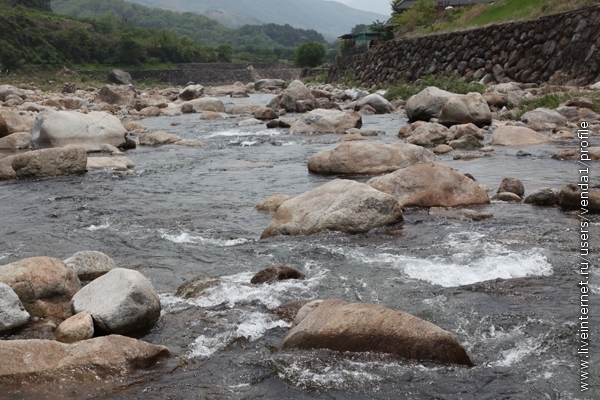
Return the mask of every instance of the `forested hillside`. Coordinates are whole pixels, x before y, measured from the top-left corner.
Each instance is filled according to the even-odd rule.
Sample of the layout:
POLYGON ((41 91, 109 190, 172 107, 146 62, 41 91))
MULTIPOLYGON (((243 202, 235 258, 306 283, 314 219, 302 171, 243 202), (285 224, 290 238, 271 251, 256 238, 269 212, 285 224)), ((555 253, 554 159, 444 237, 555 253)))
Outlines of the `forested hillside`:
POLYGON ((24 65, 59 66, 77 64, 134 65, 142 63, 156 64, 163 62, 206 62, 229 61, 232 55, 232 49, 229 45, 213 46, 204 46, 186 36, 179 36, 168 30, 149 29, 137 27, 126 21, 110 16, 94 20, 79 20, 54 14, 37 8, 13 7, 13 2, 22 0, 0 0, 0 63, 4 69, 14 69, 24 65))

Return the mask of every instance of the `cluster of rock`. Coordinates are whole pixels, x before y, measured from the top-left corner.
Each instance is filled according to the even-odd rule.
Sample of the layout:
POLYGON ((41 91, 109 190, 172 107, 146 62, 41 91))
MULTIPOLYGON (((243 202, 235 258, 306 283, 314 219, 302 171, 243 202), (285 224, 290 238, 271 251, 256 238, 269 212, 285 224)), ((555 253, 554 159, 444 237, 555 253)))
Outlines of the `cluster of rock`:
POLYGON ((14 383, 15 379, 44 379, 79 370, 82 377, 92 377, 99 372, 129 373, 138 368, 144 368, 155 364, 160 358, 170 355, 167 348, 124 337, 144 333, 153 327, 160 317, 161 306, 159 299, 150 282, 139 272, 118 267, 107 255, 94 251, 86 251, 77 253, 64 261, 49 257, 33 257, 0 266, 0 334, 6 336, 7 340, 0 340, 0 355, 5 362, 0 363, 0 382, 14 383), (82 281, 90 283, 82 287, 82 281))

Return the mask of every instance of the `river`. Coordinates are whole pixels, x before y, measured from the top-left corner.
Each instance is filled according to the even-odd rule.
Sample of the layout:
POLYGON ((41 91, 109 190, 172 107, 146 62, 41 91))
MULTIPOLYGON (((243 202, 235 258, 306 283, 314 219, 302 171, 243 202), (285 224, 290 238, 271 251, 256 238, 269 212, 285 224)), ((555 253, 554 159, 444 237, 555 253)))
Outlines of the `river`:
MULTIPOLYGON (((191 148, 183 146, 141 147, 126 153, 137 165, 130 173, 98 171, 75 177, 0 183, 0 264, 4 264, 28 257, 44 255, 65 259, 80 250, 99 250, 111 256, 119 266, 138 270, 150 279, 161 298, 163 314, 159 323, 143 340, 168 346, 178 359, 179 367, 133 380, 119 380, 88 388, 63 382, 58 393, 55 387, 16 390, 10 398, 197 399, 572 399, 600 398, 599 343, 592 338, 590 391, 579 393, 578 323, 579 311, 578 287, 579 217, 554 208, 498 202, 472 209, 494 213, 494 218, 478 222, 436 216, 423 209, 407 209, 404 223, 356 235, 327 232, 306 237, 259 238, 272 215, 253 210, 258 202, 276 193, 297 195, 336 178, 309 174, 306 164, 310 154, 337 146, 339 135, 288 135, 281 129, 267 130, 264 125, 241 127, 236 124, 243 118, 204 121, 196 113, 174 117, 158 117, 141 121, 152 130, 163 130, 206 143, 204 147, 191 148), (472 368, 406 361, 375 354, 349 354, 324 351, 278 351, 278 347, 290 324, 268 311, 291 300, 328 298, 354 302, 375 303, 421 317, 455 334, 477 366, 472 368), (259 269, 278 264, 293 266, 306 274, 308 279, 261 286, 250 285, 249 280, 259 269), (186 300, 173 296, 180 284, 202 274, 218 276, 222 281, 200 300, 186 300)), ((577 163, 549 159, 558 147, 579 144, 574 140, 562 145, 527 147, 530 156, 516 157, 517 149, 497 147, 491 156, 468 161, 453 161, 451 155, 438 156, 438 160, 497 189, 503 177, 521 178, 527 193, 544 186, 560 188, 579 179, 577 163)), ((379 143, 396 142, 398 129, 408 121, 401 114, 363 116, 363 129, 378 129, 386 133, 369 139, 379 143)), ((590 239, 592 258, 598 260, 600 230, 595 216, 590 239)), ((600 281, 595 269, 591 276, 593 299, 590 308, 599 310, 600 281)), ((221 98, 225 102, 267 104, 272 95, 253 95, 248 99, 221 98)), ((591 182, 600 182, 600 166, 591 170, 591 182)), ((596 317, 590 337, 600 335, 596 317)), ((351 177, 364 183, 368 177, 351 177)))

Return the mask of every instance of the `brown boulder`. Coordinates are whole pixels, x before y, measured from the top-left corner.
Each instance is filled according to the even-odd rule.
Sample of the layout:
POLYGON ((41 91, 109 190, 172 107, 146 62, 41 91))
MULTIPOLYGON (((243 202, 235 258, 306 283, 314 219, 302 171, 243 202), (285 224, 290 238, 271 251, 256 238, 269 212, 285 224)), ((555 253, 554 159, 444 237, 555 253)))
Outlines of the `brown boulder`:
POLYGON ((276 194, 262 201, 255 206, 255 209, 259 211, 271 212, 275 212, 284 202, 294 197, 293 196, 284 194, 276 194))
POLYGON ((58 382, 64 380, 94 381, 103 376, 113 380, 117 376, 124 376, 132 373, 140 369, 145 369, 154 365, 161 359, 170 355, 169 350, 165 347, 118 335, 111 335, 70 344, 66 344, 51 340, 4 340, 0 341, 0 375, 0 385, 7 386, 22 385, 23 381, 42 382, 47 381, 58 382))
POLYGON ((269 224, 262 234, 260 239, 278 235, 308 235, 326 230, 354 233, 366 232, 374 228, 392 224, 402 221, 403 217, 400 204, 391 196, 376 190, 362 183, 349 180, 337 179, 286 201, 278 208, 269 224))
POLYGON ((488 144, 492 145, 511 146, 519 146, 543 144, 552 142, 552 139, 528 128, 515 126, 501 126, 496 129, 491 136, 488 144))
POLYGON ((41 178, 68 175, 76 175, 86 173, 87 158, 87 154, 84 146, 70 145, 65 147, 38 150, 7 157, 0 161, 0 180, 9 179, 41 178))
POLYGON ((431 323, 406 313, 396 311, 372 304, 346 303, 342 301, 329 299, 319 304, 306 314, 302 312, 305 307, 309 307, 312 303, 308 304, 299 311, 292 327, 284 339, 282 345, 282 349, 313 349, 324 348, 338 351, 387 353, 396 356, 415 360, 457 364, 469 366, 474 365, 464 349, 458 342, 454 335, 431 323))
POLYGON ((410 136, 405 140, 409 143, 420 146, 429 147, 434 147, 439 144, 445 144, 450 138, 452 136, 448 128, 438 123, 423 123, 416 127, 410 136))
POLYGON ((93 319, 90 312, 84 311, 65 320, 57 327, 54 333, 56 340, 63 343, 73 343, 93 338, 94 332, 94 326, 93 319))
POLYGON ((31 145, 32 137, 31 133, 25 132, 16 132, 4 137, 0 137, 0 149, 14 149, 12 150, 21 149, 27 149, 31 145))
POLYGON ((600 189, 596 188, 589 188, 587 184, 582 184, 584 191, 588 193, 582 198, 582 187, 574 184, 568 184, 559 192, 559 205, 562 209, 569 210, 575 210, 586 211, 590 213, 600 213, 600 189))
POLYGON ((473 180, 445 165, 439 164, 416 164, 411 166, 380 177, 373 178, 366 183, 376 189, 394 196, 403 206, 409 207, 413 206, 422 207, 454 207, 490 203, 486 192, 479 187, 473 180))
POLYGON ((0 138, 4 137, 17 132, 31 132, 34 124, 35 116, 34 114, 27 112, 20 112, 4 109, 0 109, 0 138))
POLYGON ((343 133, 349 129, 362 127, 362 116, 356 112, 344 112, 335 110, 315 109, 303 115, 290 126, 289 134, 300 134, 343 133))
POLYGON ((35 257, 25 259, 6 265, 0 266, 0 281, 10 286, 18 296, 26 310, 34 317, 52 317, 62 319, 69 318, 72 314, 69 304, 71 299, 81 288, 81 284, 76 274, 72 271, 60 260, 48 257, 35 257))
POLYGON ((367 141, 348 141, 339 145, 333 150, 328 150, 317 153, 310 157, 308 163, 308 168, 310 172, 325 174, 379 174, 391 172, 418 163, 430 163, 435 161, 435 155, 422 147, 407 143, 379 144, 367 141))
POLYGON ((524 195, 524 187, 522 183, 519 179, 515 178, 504 178, 501 182, 497 193, 508 192, 513 193, 521 197, 524 195))

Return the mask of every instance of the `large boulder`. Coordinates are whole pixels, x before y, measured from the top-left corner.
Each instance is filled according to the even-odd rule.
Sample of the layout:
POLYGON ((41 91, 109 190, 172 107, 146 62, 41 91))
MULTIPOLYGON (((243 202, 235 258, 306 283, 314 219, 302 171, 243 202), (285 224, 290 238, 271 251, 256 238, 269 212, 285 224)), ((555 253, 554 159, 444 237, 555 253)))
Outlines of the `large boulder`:
POLYGON ((379 352, 414 360, 456 364, 470 366, 474 365, 466 352, 453 334, 440 328, 436 325, 409 314, 392 310, 379 305, 371 304, 349 303, 330 299, 319 303, 315 302, 309 303, 300 309, 289 332, 283 340, 281 349, 316 349, 323 348, 336 351, 353 352, 379 352))
POLYGON ((0 109, 0 138, 4 137, 17 132, 31 132, 33 127, 35 118, 34 114, 27 112, 20 112, 4 109, 0 109))
POLYGON ((354 181, 337 179, 284 202, 277 210, 269 224, 262 234, 261 238, 266 238, 277 235, 308 235, 326 230, 331 230, 352 233, 366 232, 374 228, 392 224, 402 221, 403 217, 401 206, 395 199, 364 184, 354 181))
POLYGON ((573 210, 586 211, 586 213, 593 213, 595 214, 600 213, 600 188, 589 188, 589 184, 581 184, 582 186, 571 184, 567 184, 560 192, 558 196, 559 205, 562 209, 569 210, 573 210))
POLYGON ((87 155, 85 148, 81 146, 70 145, 65 147, 32 151, 4 158, 0 160, 0 180, 53 177, 67 175, 76 175, 86 173, 87 155))
POLYGON ((98 98, 99 102, 107 103, 113 105, 125 105, 132 104, 136 95, 135 91, 129 86, 107 85, 102 87, 98 94, 98 98))
POLYGON ((4 283, 0 282, 0 334, 25 324, 29 321, 30 315, 25 309, 18 296, 11 287, 4 283))
POLYGON ((442 90, 434 86, 428 87, 416 95, 411 96, 406 103, 406 110, 409 121, 412 122, 420 120, 424 121, 428 121, 432 118, 438 118, 440 112, 445 103, 451 98, 457 96, 457 94, 442 90))
POLYGON ((65 265, 75 273, 81 281, 91 281, 105 274, 111 270, 117 267, 116 263, 107 255, 98 251, 81 251, 76 253, 72 256, 64 260, 65 265))
POLYGON ((487 193, 476 184, 473 180, 445 165, 439 164, 416 164, 411 166, 380 177, 373 178, 366 183, 376 189, 393 196, 404 206, 409 207, 413 206, 422 207, 454 207, 490 203, 487 193))
POLYGON ((414 129, 408 138, 406 139, 407 143, 425 147, 434 147, 437 145, 446 143, 452 135, 448 128, 438 123, 423 123, 414 129))
POLYGON ((14 150, 19 149, 25 149, 29 148, 31 144, 32 136, 29 132, 16 132, 0 138, 0 149, 10 149, 14 150))
POLYGON ((290 126, 289 134, 304 134, 327 133, 343 133, 347 130, 353 128, 362 128, 362 116, 356 112, 344 112, 336 110, 316 109, 303 115, 290 126))
POLYGON ((393 107, 390 102, 380 95, 378 94, 371 94, 364 97, 357 101, 354 110, 357 111, 361 110, 364 106, 369 105, 375 110, 377 114, 384 114, 393 112, 393 107))
POLYGON ((267 107, 277 110, 282 108, 289 112, 304 112, 318 107, 318 104, 315 98, 308 88, 299 80, 293 80, 290 84, 284 91, 270 102, 267 107))
POLYGON ((95 381, 101 376, 110 377, 123 376, 153 366, 161 359, 170 355, 169 351, 166 347, 152 344, 134 339, 117 335, 111 335, 69 344, 61 343, 54 340, 0 340, 0 384, 4 387, 22 385, 23 381, 42 382, 46 381, 57 382, 65 380, 95 381))
POLYGON ((294 197, 293 196, 284 194, 275 194, 257 204, 255 207, 256 210, 261 211, 270 212, 274 212, 286 201, 294 197))
POLYGON ((172 144, 181 141, 181 137, 177 135, 168 133, 164 131, 157 131, 155 132, 148 133, 140 136, 140 145, 153 146, 163 145, 168 144, 172 144))
POLYGON ((450 147, 456 150, 458 149, 467 150, 472 150, 477 149, 483 147, 480 141, 473 135, 468 134, 460 137, 460 138, 453 140, 448 143, 450 147))
POLYGON ((262 108, 262 106, 255 104, 251 103, 248 103, 244 104, 238 104, 226 110, 228 114, 245 115, 251 115, 256 111, 262 108))
POLYGON ((532 192, 525 198, 524 203, 531 204, 539 206, 553 206, 559 203, 559 191, 552 188, 546 187, 537 189, 532 192))
POLYGON ((118 147, 125 144, 126 130, 120 120, 114 116, 105 112, 91 112, 86 114, 70 111, 53 111, 49 110, 39 114, 35 121, 32 133, 34 141, 41 147, 60 147, 72 144, 84 146, 87 151, 100 151, 103 144, 108 144, 118 147))
POLYGON ((199 98, 203 95, 204 91, 204 87, 201 85, 189 85, 183 89, 178 95, 179 98, 184 101, 188 101, 199 98))
POLYGON ((520 120, 524 123, 531 126, 537 125, 541 125, 546 123, 555 124, 559 127, 565 126, 567 122, 567 118, 556 111, 544 108, 539 108, 528 112, 522 115, 520 120))
POLYGON ((292 279, 301 280, 305 279, 306 277, 303 273, 291 267, 283 265, 274 266, 268 267, 262 270, 255 274, 251 280, 251 284, 273 283, 277 281, 292 279))
POLYGON ((191 104, 193 108, 196 112, 206 111, 210 111, 222 113, 226 112, 225 106, 220 100, 213 98, 198 98, 183 104, 191 104))
POLYGON ((457 95, 448 99, 441 109, 438 117, 441 124, 448 126, 472 123, 479 127, 491 124, 492 120, 492 115, 487 103, 480 93, 470 93, 466 95, 457 95))
POLYGON ((114 69, 108 72, 108 81, 115 84, 120 85, 129 85, 133 83, 131 75, 129 73, 122 70, 116 69, 114 69))
POLYGON ((209 87, 205 89, 205 93, 210 96, 221 97, 229 95, 238 94, 242 93, 245 94, 249 92, 249 88, 241 82, 236 82, 231 85, 226 85, 213 87, 209 87))
POLYGON ((334 150, 322 151, 311 156, 308 161, 308 168, 311 172, 327 174, 379 174, 391 172, 418 163, 430 163, 435 161, 435 155, 430 151, 420 146, 402 143, 387 144, 378 144, 367 141, 350 141, 339 144, 334 150))
POLYGON ((159 318, 161 309, 160 301, 151 283, 140 272, 116 267, 104 275, 94 280, 78 292, 71 301, 71 307, 74 314, 89 310, 94 320, 95 326, 105 333, 130 334, 142 333, 152 328, 159 318))
POLYGON ((496 128, 490 138, 488 144, 492 145, 511 146, 520 146, 544 144, 552 142, 552 139, 528 128, 516 126, 501 126, 496 128))
POLYGON ((75 274, 60 260, 48 257, 35 257, 25 259, 6 265, 0 266, 0 282, 7 284, 18 296, 23 305, 32 317, 52 317, 62 319, 68 318, 71 314, 69 303, 71 299, 81 288, 81 283, 75 274))
POLYGON ((0 85, 0 102, 4 102, 8 96, 15 95, 23 99, 25 99, 27 96, 26 92, 11 85, 0 85))
POLYGON ((519 179, 515 178, 503 178, 497 192, 498 193, 508 192, 513 193, 521 197, 523 196, 525 191, 522 183, 519 179))
POLYGON ((285 85, 285 81, 280 79, 263 79, 256 81, 254 84, 254 88, 257 92, 258 91, 265 89, 271 90, 276 89, 282 89, 285 85))

